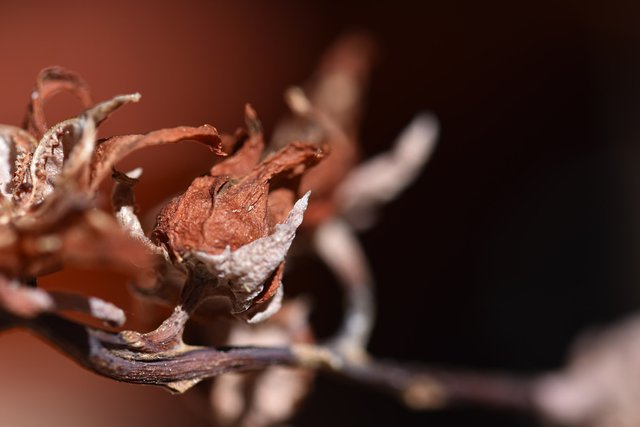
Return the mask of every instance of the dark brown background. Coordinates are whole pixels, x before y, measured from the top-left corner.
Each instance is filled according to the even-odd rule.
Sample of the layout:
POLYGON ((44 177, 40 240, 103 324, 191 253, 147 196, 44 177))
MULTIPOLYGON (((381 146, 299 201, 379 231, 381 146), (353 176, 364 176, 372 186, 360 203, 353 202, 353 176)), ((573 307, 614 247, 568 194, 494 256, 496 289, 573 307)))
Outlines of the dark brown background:
MULTIPOLYGON (((285 109, 281 93, 290 84, 300 82, 311 72, 320 53, 336 36, 353 28, 367 29, 378 37, 384 51, 373 78, 362 134, 367 156, 384 150, 417 111, 430 110, 440 119, 442 134, 433 161, 400 201, 386 208, 378 227, 361 236, 379 284, 380 313, 371 348, 376 355, 431 364, 536 372, 561 366, 571 340, 585 327, 609 321, 636 308, 640 299, 637 268, 640 138, 640 8, 624 2, 433 2, 417 7, 401 1, 340 5, 320 2, 266 1, 211 2, 191 0, 170 3, 114 0, 109 2, 4 2, 0 4, 0 122, 19 125, 36 72, 44 66, 58 64, 80 72, 91 85, 97 101, 117 93, 141 91, 142 103, 127 107, 106 124, 101 134, 142 132, 163 127, 209 123, 223 130, 232 130, 240 123, 243 104, 248 101, 257 108, 268 132, 285 109)), ((153 388, 114 383, 87 373, 26 334, 14 332, 0 336, 0 424, 10 426, 63 425, 71 426, 202 425, 183 400, 153 388)), ((307 426, 342 425, 523 426, 538 425, 533 419, 521 415, 471 409, 414 414, 383 395, 322 377, 294 425, 307 426)), ((146 173, 139 190, 141 206, 146 209, 179 189, 208 166, 206 151, 192 144, 148 150, 127 160, 123 168, 143 164, 146 173)), ((315 277, 317 311, 313 315, 320 332, 328 333, 338 314, 324 310, 338 296, 328 271, 309 261, 300 265, 315 277)), ((50 286, 90 287, 95 293, 118 300, 125 293, 112 277, 68 272, 44 281, 50 286)), ((75 105, 62 98, 52 105, 52 116, 62 119, 75 105)))

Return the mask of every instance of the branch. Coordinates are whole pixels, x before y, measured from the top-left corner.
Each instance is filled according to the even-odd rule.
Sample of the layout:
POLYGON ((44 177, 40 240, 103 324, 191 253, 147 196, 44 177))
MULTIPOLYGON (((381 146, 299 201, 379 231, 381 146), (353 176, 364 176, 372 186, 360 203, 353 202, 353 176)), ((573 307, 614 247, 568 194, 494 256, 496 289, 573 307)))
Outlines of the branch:
POLYGON ((182 392, 204 379, 213 377, 227 372, 263 369, 271 365, 295 365, 298 361, 288 348, 236 348, 220 349, 182 345, 169 351, 155 353, 141 352, 130 346, 120 333, 91 328, 52 314, 44 314, 32 319, 23 319, 0 311, 0 328, 25 327, 45 338, 58 349, 89 370, 106 377, 124 382, 162 386, 174 392, 182 392))
POLYGON ((395 396, 410 407, 418 410, 435 409, 454 404, 473 404, 507 409, 534 410, 530 398, 533 382, 529 379, 498 375, 439 370, 405 366, 387 362, 371 360, 360 362, 347 359, 328 347, 300 344, 289 347, 243 347, 221 348, 189 346, 183 344, 165 352, 151 353, 137 350, 129 345, 120 333, 87 327, 53 314, 43 314, 31 319, 24 319, 0 311, 0 330, 12 327, 25 327, 45 338, 58 349, 86 368, 100 375, 123 382, 161 386, 173 392, 183 392, 202 380, 230 372, 261 370, 274 365, 294 367, 302 367, 324 371, 360 384, 371 386, 395 396))

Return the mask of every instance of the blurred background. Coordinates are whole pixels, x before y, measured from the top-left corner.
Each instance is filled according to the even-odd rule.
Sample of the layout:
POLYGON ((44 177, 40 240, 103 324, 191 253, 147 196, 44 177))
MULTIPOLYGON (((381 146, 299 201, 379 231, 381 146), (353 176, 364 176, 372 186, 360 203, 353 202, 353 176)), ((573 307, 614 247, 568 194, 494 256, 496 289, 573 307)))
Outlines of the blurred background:
MULTIPOLYGON (((616 320, 639 307, 640 205, 640 4, 633 2, 428 2, 378 1, 370 4, 280 1, 88 2, 62 0, 0 2, 0 123, 20 125, 36 73, 45 66, 60 65, 79 72, 91 86, 96 101, 127 92, 141 91, 142 102, 117 113, 101 128, 102 136, 208 123, 228 133, 241 124, 244 102, 254 104, 268 133, 286 110, 282 95, 287 86, 305 81, 325 48, 340 35, 353 29, 369 30, 381 44, 381 56, 372 78, 362 129, 365 157, 384 151, 418 111, 431 111, 440 121, 441 135, 434 157, 416 183, 400 199, 385 209, 377 227, 360 235, 378 283, 379 318, 370 348, 378 356, 435 365, 534 373, 561 367, 572 341, 584 330, 616 320)), ((205 425, 184 400, 154 388, 112 382, 85 371, 23 331, 0 335, 0 418, 6 426, 64 425, 68 426, 205 425)), ((321 376, 293 425, 537 426, 539 422, 525 415, 471 408, 424 413, 412 412, 383 394, 321 376)), ((143 212, 183 188, 211 164, 206 150, 193 144, 148 149, 125 160, 122 169, 143 165, 145 172, 136 193, 143 212)), ((84 289, 126 305, 126 290, 116 275, 67 270, 43 281, 47 286, 84 289)), ((314 290, 314 321, 321 333, 330 331, 339 314, 321 312, 340 296, 324 266, 310 261, 302 265, 314 290)), ((63 97, 50 105, 51 117, 61 119, 76 111, 78 105, 63 97)))

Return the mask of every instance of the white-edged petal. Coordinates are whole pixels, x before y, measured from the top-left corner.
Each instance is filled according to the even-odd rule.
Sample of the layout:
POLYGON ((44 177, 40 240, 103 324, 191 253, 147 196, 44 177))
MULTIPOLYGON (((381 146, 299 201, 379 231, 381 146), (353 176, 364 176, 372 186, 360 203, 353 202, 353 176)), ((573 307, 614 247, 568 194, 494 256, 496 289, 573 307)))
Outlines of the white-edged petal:
MULTIPOLYGON (((301 223, 307 206, 310 192, 308 192, 296 202, 283 223, 277 224, 273 233, 243 246, 233 251, 228 247, 220 254, 210 254, 203 252, 196 252, 195 255, 218 280, 218 286, 228 286, 234 296, 233 307, 236 314, 250 308, 252 300, 262 292, 265 282, 273 273, 278 266, 283 262, 301 223)), ((278 310, 276 306, 274 310, 267 310, 272 314, 278 310)), ((276 295, 272 300, 276 300, 276 295)))

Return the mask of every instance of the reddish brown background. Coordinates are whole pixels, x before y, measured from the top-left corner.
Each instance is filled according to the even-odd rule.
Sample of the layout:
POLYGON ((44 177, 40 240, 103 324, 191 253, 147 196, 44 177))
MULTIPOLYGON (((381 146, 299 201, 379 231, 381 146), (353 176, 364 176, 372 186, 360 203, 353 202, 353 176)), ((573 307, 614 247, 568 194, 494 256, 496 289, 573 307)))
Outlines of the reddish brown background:
MULTIPOLYGON (((363 130, 367 156, 383 150, 418 110, 431 110, 441 121, 442 136, 432 163, 400 201, 386 209, 378 227, 362 236, 379 284, 380 314, 371 349, 380 356, 440 364, 534 372, 560 366, 571 339, 586 326, 611 320, 638 307, 638 183, 640 96, 640 9, 624 2, 434 2, 418 7, 399 1, 379 1, 372 4, 278 1, 214 2, 191 0, 170 3, 116 0, 98 3, 77 1, 0 3, 0 122, 19 125, 36 72, 44 66, 58 64, 80 72, 90 84, 98 101, 117 93, 140 91, 143 101, 118 113, 103 127, 102 134, 142 132, 168 126, 210 123, 222 130, 232 130, 240 123, 243 103, 252 102, 269 132, 285 109, 281 96, 287 85, 304 80, 324 48, 338 35, 353 28, 367 29, 379 38, 383 54, 373 79, 363 130)), ((153 388, 114 383, 86 372, 21 331, 0 336, 0 424, 10 426, 64 425, 68 426, 203 425, 182 399, 153 388)), ((323 378, 295 423, 300 426, 349 425, 539 425, 530 417, 473 409, 414 414, 381 394, 323 378)), ((192 177, 206 170, 209 160, 206 150, 189 144, 145 151, 127 160, 122 168, 143 164, 145 172, 138 197, 144 210, 184 187, 192 177)), ((314 277, 316 311, 313 317, 321 333, 328 333, 337 320, 337 313, 321 309, 333 306, 337 295, 329 273, 311 260, 298 267, 295 277, 314 277)), ((47 286, 89 287, 103 296, 122 301, 125 295, 121 283, 108 276, 66 272, 45 281, 47 286)), ((52 104, 52 116, 62 118, 76 106, 66 98, 52 104)))

